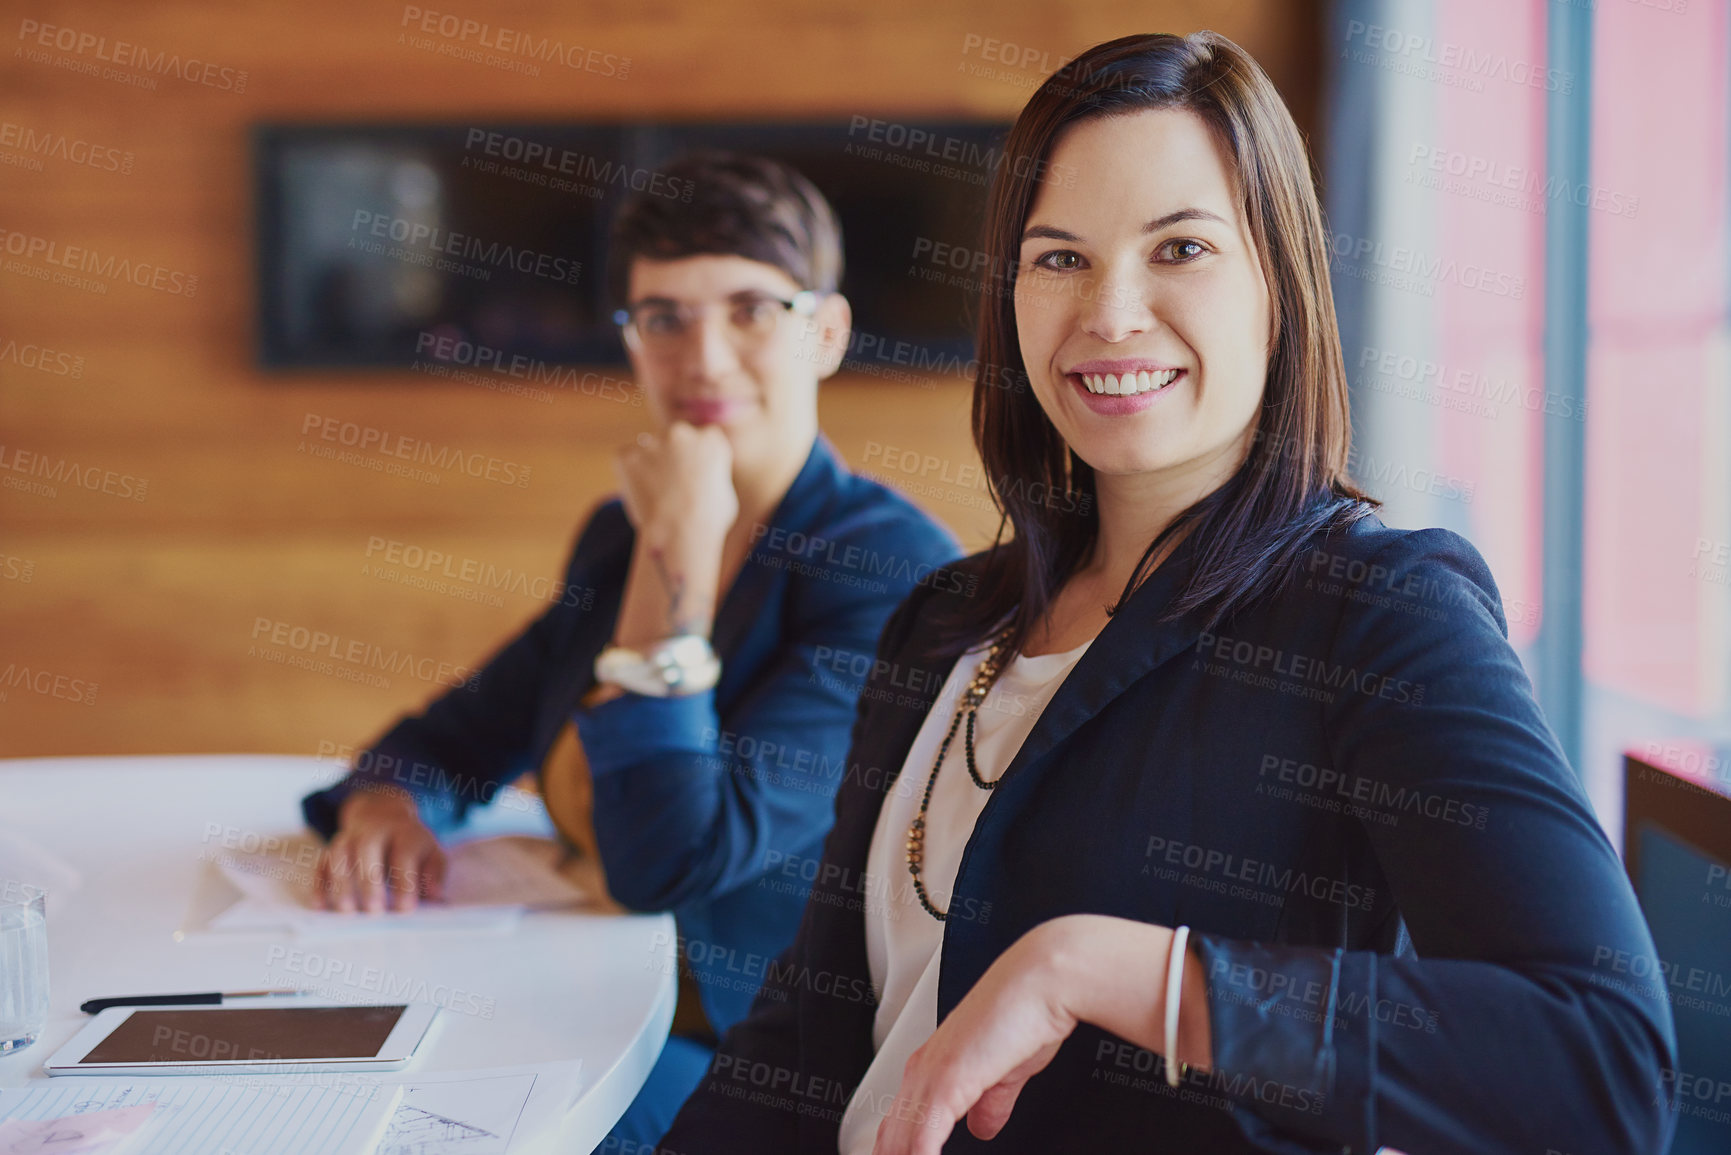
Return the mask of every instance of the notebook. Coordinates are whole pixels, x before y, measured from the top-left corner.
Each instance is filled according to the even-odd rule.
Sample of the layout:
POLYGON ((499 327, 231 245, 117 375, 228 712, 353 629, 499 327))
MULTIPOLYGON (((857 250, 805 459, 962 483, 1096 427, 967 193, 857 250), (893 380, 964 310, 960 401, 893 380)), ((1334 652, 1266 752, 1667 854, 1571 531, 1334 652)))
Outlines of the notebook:
POLYGON ((150 1116, 117 1149, 128 1155, 332 1155, 368 1155, 376 1149, 404 1091, 400 1085, 361 1083, 335 1075, 328 1078, 304 1076, 293 1082, 250 1076, 221 1076, 205 1078, 55 1080, 46 1084, 0 1090, 0 1121, 74 1120, 77 1116, 151 1104, 150 1116))

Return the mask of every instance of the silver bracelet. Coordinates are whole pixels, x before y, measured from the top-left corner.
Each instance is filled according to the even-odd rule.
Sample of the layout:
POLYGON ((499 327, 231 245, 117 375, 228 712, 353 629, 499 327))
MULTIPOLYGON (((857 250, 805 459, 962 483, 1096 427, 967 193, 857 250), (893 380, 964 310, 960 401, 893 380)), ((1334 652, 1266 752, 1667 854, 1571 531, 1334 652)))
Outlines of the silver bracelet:
POLYGON ((595 660, 594 673, 597 681, 611 684, 629 692, 652 697, 679 697, 700 693, 714 687, 719 679, 721 665, 706 637, 694 634, 682 634, 661 640, 645 653, 621 646, 607 646, 595 660))
POLYGON ((1174 929, 1167 970, 1164 1023, 1165 1070, 1168 1086, 1177 1088, 1180 1080, 1180 1064, 1176 1056, 1179 1017, 1187 943, 1190 932, 1189 925, 1182 925, 1174 929))

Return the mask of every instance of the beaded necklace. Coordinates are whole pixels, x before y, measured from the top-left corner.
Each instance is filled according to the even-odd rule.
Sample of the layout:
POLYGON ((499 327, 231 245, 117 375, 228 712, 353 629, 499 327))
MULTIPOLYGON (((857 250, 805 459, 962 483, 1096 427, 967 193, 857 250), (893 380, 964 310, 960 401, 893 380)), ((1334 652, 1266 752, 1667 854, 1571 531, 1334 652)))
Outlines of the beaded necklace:
POLYGON ((966 768, 975 786, 987 792, 995 789, 1000 780, 985 780, 978 772, 975 753, 975 721, 978 709, 1006 665, 1009 655, 1008 636, 1006 632, 995 639, 959 701, 957 711, 939 748, 916 816, 909 827, 906 845, 907 863, 917 898, 927 913, 940 922, 947 921, 947 912, 938 909, 929 896, 923 878, 923 853, 926 817, 939 771, 956 734, 965 719, 966 724, 964 744, 966 768))

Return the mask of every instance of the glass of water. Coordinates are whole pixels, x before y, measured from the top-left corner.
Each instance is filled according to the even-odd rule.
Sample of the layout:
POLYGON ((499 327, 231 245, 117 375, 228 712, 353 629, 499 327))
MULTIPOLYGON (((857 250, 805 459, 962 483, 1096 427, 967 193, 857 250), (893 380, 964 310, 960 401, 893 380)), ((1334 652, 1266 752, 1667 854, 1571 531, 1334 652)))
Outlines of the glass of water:
POLYGON ((48 961, 45 910, 45 892, 35 888, 0 884, 0 1056, 24 1048, 36 1040, 47 1018, 49 1003, 48 961))

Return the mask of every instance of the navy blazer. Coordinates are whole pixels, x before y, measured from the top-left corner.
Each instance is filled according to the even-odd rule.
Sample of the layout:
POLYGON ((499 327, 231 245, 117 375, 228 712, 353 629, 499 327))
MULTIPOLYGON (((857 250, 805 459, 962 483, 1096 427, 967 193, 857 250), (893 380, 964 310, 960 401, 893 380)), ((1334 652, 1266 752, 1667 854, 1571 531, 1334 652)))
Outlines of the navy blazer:
MULTIPOLYGON (((1655 955, 1627 877, 1530 692, 1486 564, 1466 540, 1444 530, 1395 531, 1371 516, 1344 531, 1313 537, 1291 585, 1210 633, 1194 614, 1160 620, 1193 565, 1193 542, 1182 543, 1102 630, 1045 709, 982 812, 960 863, 943 940, 938 1013, 941 1021, 1008 946, 1040 922, 1079 911, 1192 928, 1207 979, 1214 1066, 1168 1089, 1161 1058, 1090 1025, 1080 1026, 1021 1094, 1004 1132, 988 1145, 957 1124, 945 1151, 1375 1152, 1383 1144, 1417 1155, 1662 1152, 1672 1125, 1660 1072, 1675 1065, 1670 1009, 1658 990, 1620 982, 1612 960, 1655 955)), ((867 897, 908 904, 897 916, 923 918, 903 870, 889 880, 863 874, 885 792, 924 788, 925 766, 897 778, 921 722, 954 660, 927 657, 927 624, 955 602, 945 588, 916 589, 885 630, 877 672, 861 701, 850 758, 890 773, 845 784, 800 932, 662 1143, 681 1154, 782 1152, 835 1155, 839 1120, 871 1060, 874 1010, 861 910, 867 897), (891 676, 925 693, 887 692, 891 676)), ((920 1105, 887 1101, 873 1109, 921 1116, 920 1105)), ((1163 983, 1165 959, 1148 959, 1147 982, 1163 983)))
MULTIPOLYGON (((413 792, 429 825, 446 830, 516 777, 540 766, 566 721, 574 717, 593 779, 596 839, 613 897, 633 910, 673 910, 711 1024, 720 1032, 744 1014, 770 960, 792 940, 810 880, 780 873, 761 886, 772 867, 814 859, 831 821, 860 683, 844 671, 869 659, 887 616, 918 582, 959 580, 941 566, 959 553, 953 537, 903 497, 846 469, 821 437, 774 514, 756 533, 752 553, 717 608, 711 640, 724 668, 713 691, 669 700, 627 695, 582 711, 577 702, 594 684, 593 660, 612 637, 634 544, 634 533, 618 500, 601 505, 580 534, 554 605, 490 659, 470 684, 450 690, 418 715, 404 718, 358 759, 348 778, 302 802, 308 824, 328 838, 342 801, 362 782, 389 782, 413 792)), ((661 965, 672 966, 673 943, 661 965)))

